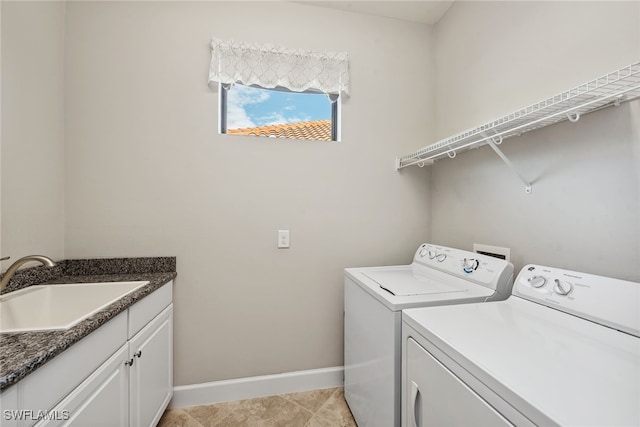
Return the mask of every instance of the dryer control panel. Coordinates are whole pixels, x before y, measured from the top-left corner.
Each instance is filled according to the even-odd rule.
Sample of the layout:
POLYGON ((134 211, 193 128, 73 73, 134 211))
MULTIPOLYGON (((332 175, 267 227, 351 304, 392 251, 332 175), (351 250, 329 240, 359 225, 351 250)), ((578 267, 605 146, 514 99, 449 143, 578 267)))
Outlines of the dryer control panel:
POLYGON ((418 270, 424 267, 435 269, 445 273, 460 277, 494 290, 503 295, 510 294, 514 268, 512 264, 504 260, 468 251, 425 243, 417 249, 412 266, 418 270))
POLYGON ((529 264, 521 270, 513 286, 513 295, 562 311, 575 315, 618 330, 640 336, 640 283, 633 282, 599 276, 552 267, 529 264))

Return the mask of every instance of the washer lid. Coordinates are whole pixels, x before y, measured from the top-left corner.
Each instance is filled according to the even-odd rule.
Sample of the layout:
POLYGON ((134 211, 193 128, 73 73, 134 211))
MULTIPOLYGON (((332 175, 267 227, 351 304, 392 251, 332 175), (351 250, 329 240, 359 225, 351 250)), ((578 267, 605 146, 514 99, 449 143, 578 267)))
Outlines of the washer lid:
POLYGON ((408 296, 434 294, 457 292, 468 292, 469 285, 464 286, 452 278, 446 281, 432 277, 415 269, 410 269, 405 268, 401 269, 393 270, 371 271, 363 272, 363 275, 369 278, 375 282, 383 289, 395 296, 408 296))

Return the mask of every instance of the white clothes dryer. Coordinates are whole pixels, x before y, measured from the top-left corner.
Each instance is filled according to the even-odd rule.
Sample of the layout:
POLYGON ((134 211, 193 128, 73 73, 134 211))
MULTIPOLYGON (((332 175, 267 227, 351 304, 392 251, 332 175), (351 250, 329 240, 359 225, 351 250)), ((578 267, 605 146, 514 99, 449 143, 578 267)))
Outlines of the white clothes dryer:
POLYGON ((346 400, 359 427, 388 427, 400 425, 401 357, 402 340, 401 331, 401 310, 408 308, 502 300, 510 296, 513 276, 513 265, 504 260, 471 252, 424 243, 418 248, 411 265, 345 269, 345 318, 344 391, 346 400))
POLYGON ((488 304, 410 309, 403 312, 403 385, 402 426, 409 427, 433 425, 448 426, 640 426, 640 284, 551 267, 528 265, 521 270, 513 286, 513 295, 506 300, 488 304))

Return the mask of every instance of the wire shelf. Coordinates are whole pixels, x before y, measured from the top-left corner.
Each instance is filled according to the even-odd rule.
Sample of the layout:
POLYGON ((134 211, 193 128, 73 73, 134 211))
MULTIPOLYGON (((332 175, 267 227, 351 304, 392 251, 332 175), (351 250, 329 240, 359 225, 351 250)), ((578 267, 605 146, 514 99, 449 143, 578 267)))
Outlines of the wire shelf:
POLYGON ((640 60, 630 65, 538 102, 495 120, 436 142, 419 150, 396 159, 396 170, 416 164, 423 166, 445 156, 452 158, 459 152, 490 143, 500 144, 506 138, 566 120, 577 121, 581 115, 602 108, 640 98, 640 60))

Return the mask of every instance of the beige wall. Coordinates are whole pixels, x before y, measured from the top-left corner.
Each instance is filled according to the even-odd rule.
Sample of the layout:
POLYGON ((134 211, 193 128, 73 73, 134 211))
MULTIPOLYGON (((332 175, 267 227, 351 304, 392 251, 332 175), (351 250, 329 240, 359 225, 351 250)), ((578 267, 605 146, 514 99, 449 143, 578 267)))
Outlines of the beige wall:
POLYGON ((12 2, 2 1, 2 66, 1 197, 2 215, 1 230, 2 256, 11 256, 11 260, 2 262, 2 271, 14 260, 28 254, 44 254, 56 259, 64 258, 64 128, 63 61, 65 5, 61 2, 12 2))
POLYGON ((507 114, 633 62, 640 58, 640 1, 456 1, 436 26, 436 65, 437 73, 436 96, 436 137, 441 138, 460 132, 507 114))
MULTIPOLYGON (((637 102, 613 108, 585 116, 576 124, 567 122, 507 140, 501 147, 522 173, 533 182, 533 193, 527 196, 520 181, 488 147, 460 154, 453 160, 440 160, 432 168, 432 205, 431 226, 433 241, 469 249, 474 242, 512 247, 516 269, 529 262, 545 264, 640 281, 640 221, 639 138, 640 117, 637 102)), ((640 2, 456 2, 436 27, 436 76, 437 134, 442 137, 498 117, 640 59, 640 2)))
POLYGON ((501 147, 534 183, 533 194, 525 195, 521 184, 493 153, 484 147, 422 169, 414 167, 395 173, 392 159, 450 133, 460 131, 638 59, 640 32, 638 3, 514 2, 457 2, 437 27, 437 43, 430 27, 291 3, 175 2, 69 2, 65 7, 59 3, 2 3, 2 254, 16 256, 37 251, 57 257, 177 255, 175 360, 175 385, 342 365, 342 268, 349 266, 407 263, 418 243, 428 240, 469 249, 474 242, 511 246, 517 268, 531 261, 640 281, 637 260, 640 256, 640 102, 584 116, 577 124, 565 123, 510 140, 501 147), (273 42, 307 49, 348 51, 351 59, 352 96, 343 103, 343 142, 329 144, 217 135, 217 95, 206 87, 210 40, 211 36, 273 42), (276 229, 290 228, 292 248, 276 250, 276 229))
MULTIPOLYGON (((1 192, 2 186, 2 129, 2 103, 0 102, 0 258, 3 258, 2 251, 2 190, 1 192)), ((0 3, 0 70, 2 70, 2 30, 2 6, 0 3)), ((1 72, 0 75, 0 100, 2 99, 2 83, 1 72)))
POLYGON ((67 7, 65 56, 66 124, 66 256, 178 255, 178 275, 175 290, 175 385, 343 365, 343 271, 344 267, 409 262, 418 243, 429 239, 429 173, 426 168, 395 172, 393 158, 432 138, 433 120, 432 28, 426 26, 284 2, 194 2, 68 2, 67 7), (350 54, 352 94, 342 105, 342 143, 303 142, 217 135, 218 95, 207 88, 210 36, 280 44, 308 49, 346 51, 350 54), (277 229, 291 229, 291 249, 276 250, 277 229))

